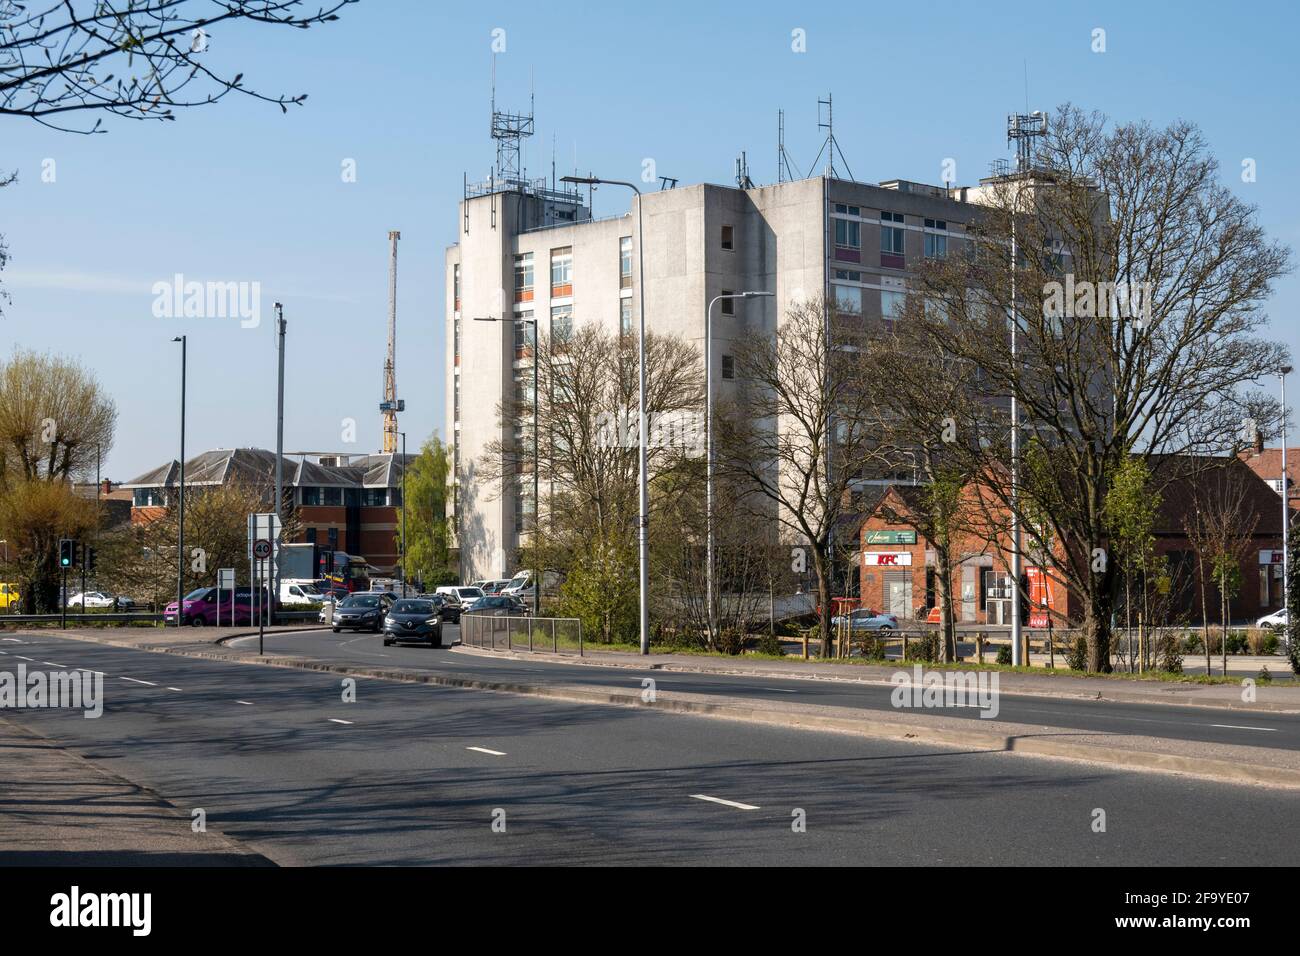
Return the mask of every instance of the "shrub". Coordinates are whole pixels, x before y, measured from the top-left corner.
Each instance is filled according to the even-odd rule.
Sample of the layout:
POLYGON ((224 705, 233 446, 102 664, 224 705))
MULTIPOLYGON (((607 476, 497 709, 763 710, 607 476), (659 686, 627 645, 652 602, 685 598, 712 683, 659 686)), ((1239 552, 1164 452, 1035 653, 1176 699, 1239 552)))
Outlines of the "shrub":
POLYGON ((1190 654, 1198 654, 1203 652, 1203 643, 1201 634, 1198 632, 1191 632, 1186 634, 1183 640, 1183 648, 1185 653, 1190 654))
POLYGON ((760 637, 757 643, 757 649, 758 653, 774 656, 781 656, 785 653, 779 637, 769 632, 764 632, 760 637))
POLYGON ((862 657, 869 660, 884 660, 887 643, 871 633, 865 633, 854 638, 854 643, 857 647, 862 657))
POLYGON ((1174 635, 1163 634, 1158 638, 1156 646, 1156 663, 1160 670, 1169 673, 1181 673, 1183 669, 1183 657, 1178 639, 1174 635))
POLYGON ((930 663, 936 662, 939 657, 940 638, 937 632, 928 632, 923 636, 909 641, 906 654, 906 660, 930 663))
POLYGON ((1010 645, 1002 645, 997 649, 996 663, 1000 665, 1012 665, 1012 653, 1010 645))
POLYGON ((1265 656, 1277 653, 1280 645, 1279 631, 1271 628, 1263 629, 1253 629, 1248 632, 1247 639, 1251 653, 1265 656))
POLYGON ((725 654, 734 656, 739 655, 743 652, 746 641, 746 633, 734 628, 724 628, 719 633, 717 642, 718 650, 725 654))
POLYGON ((1227 647, 1228 653, 1233 655, 1246 653, 1248 646, 1247 635, 1241 631, 1229 631, 1227 639, 1227 647))
POLYGON ((1271 683, 1273 679, 1272 675, 1266 664, 1261 670, 1258 676, 1258 681, 1261 683, 1271 683))
POLYGON ((1088 650, 1086 637, 1078 634, 1066 655, 1066 663, 1071 670, 1082 671, 1087 671, 1088 650))

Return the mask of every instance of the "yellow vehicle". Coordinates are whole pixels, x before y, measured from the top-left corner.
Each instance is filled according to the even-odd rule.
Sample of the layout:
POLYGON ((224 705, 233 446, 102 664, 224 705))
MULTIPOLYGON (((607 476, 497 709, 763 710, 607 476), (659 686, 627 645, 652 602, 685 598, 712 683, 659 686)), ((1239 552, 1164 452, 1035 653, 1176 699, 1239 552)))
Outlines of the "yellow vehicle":
POLYGON ((16 611, 20 601, 19 585, 15 583, 0 583, 0 611, 16 611))

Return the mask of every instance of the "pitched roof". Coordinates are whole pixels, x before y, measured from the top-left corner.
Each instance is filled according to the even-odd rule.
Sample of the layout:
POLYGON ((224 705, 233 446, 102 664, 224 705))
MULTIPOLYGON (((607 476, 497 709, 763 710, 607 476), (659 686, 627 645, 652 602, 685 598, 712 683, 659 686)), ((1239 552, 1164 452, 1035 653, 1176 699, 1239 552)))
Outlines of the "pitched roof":
MULTIPOLYGON (((301 459, 283 458, 283 474, 286 487, 308 486, 381 488, 400 486, 404 460, 401 454, 377 454, 354 457, 345 465, 326 465, 301 459)), ((269 484, 274 478, 276 456, 273 451, 255 448, 207 450, 187 460, 185 466, 186 486, 219 485, 234 481, 269 484)), ((179 478, 179 464, 174 460, 124 483, 120 487, 130 489, 174 486, 179 478)), ((405 462, 417 456, 407 454, 405 462)))

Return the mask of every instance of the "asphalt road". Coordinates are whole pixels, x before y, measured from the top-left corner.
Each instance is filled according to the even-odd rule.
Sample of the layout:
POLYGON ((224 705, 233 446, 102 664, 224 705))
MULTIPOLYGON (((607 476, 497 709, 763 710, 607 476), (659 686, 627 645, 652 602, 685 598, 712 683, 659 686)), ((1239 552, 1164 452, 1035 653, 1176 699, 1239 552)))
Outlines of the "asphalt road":
MULTIPOLYGON (((654 678, 658 690, 706 694, 722 693, 739 697, 896 712, 890 701, 891 686, 831 681, 702 674, 517 660, 436 651, 420 645, 383 646, 381 635, 344 632, 336 635, 327 630, 268 635, 265 650, 337 662, 393 666, 478 678, 640 689, 643 678, 654 678)), ((1129 734, 1278 749, 1300 749, 1300 715, 1069 699, 1001 694, 997 718, 981 718, 974 708, 945 708, 940 716, 968 718, 990 726, 1000 721, 1100 732, 1129 734)), ((449 625, 444 640, 454 640, 458 629, 449 625)), ((936 712, 918 709, 912 713, 920 719, 936 712)))
MULTIPOLYGON (((358 679, 356 702, 343 703, 340 675, 188 658, 42 636, 1 643, 0 669, 11 670, 20 656, 30 667, 91 669, 105 674, 105 712, 98 720, 67 710, 5 711, 10 717, 80 752, 126 778, 152 788, 182 809, 205 808, 209 824, 283 864, 942 864, 1151 865, 1290 864, 1300 835, 1292 793, 987 752, 968 751, 429 685, 358 679), (1097 809, 1105 812, 1106 832, 1093 832, 1097 809), (791 828, 802 814, 806 832, 791 828)), ((482 674, 489 663, 444 650, 389 648, 403 659, 422 655, 429 666, 482 674)), ((362 648, 340 634, 342 654, 362 648)))

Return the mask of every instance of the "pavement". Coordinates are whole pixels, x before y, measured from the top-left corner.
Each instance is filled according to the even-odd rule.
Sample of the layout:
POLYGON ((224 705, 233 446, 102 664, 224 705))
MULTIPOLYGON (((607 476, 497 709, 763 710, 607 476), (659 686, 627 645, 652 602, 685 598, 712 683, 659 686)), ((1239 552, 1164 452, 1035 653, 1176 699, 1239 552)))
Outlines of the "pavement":
POLYGON ((0 866, 186 866, 237 866, 272 865, 264 857, 212 830, 194 831, 191 817, 146 788, 110 772, 12 720, 0 719, 0 866))
MULTIPOLYGON (((37 666, 98 670, 105 678, 104 714, 95 720, 61 709, 6 711, 8 719, 173 805, 186 825, 192 808, 205 808, 209 828, 282 865, 380 864, 1053 865, 1290 865, 1300 831, 1293 792, 1261 786, 1244 787, 1179 775, 1128 772, 1081 761, 1027 759, 986 747, 878 737, 474 689, 409 679, 376 679, 298 666, 257 666, 239 648, 191 648, 204 653, 244 654, 225 660, 142 650, 39 632, 0 642, 0 670, 18 656, 37 666)), ((430 671, 527 666, 546 672, 546 663, 498 661, 453 649, 383 648, 376 636, 329 635, 343 651, 422 656, 430 671)), ((313 640, 309 633, 276 636, 277 641, 313 640)))

